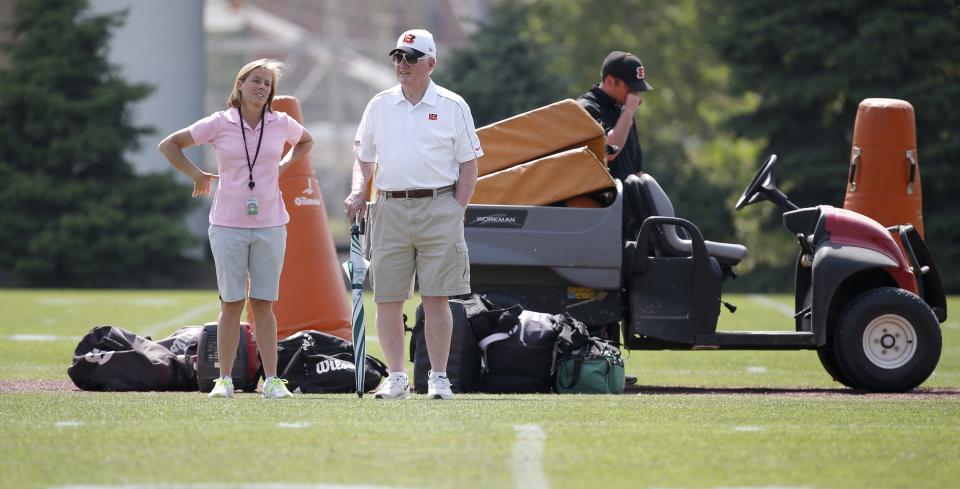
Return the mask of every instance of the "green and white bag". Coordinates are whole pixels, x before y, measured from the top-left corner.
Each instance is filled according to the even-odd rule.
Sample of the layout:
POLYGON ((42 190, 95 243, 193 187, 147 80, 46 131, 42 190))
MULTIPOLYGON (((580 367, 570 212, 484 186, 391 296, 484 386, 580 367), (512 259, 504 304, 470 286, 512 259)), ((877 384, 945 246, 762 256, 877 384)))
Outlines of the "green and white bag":
POLYGON ((556 363, 555 388, 558 393, 607 394, 621 394, 624 390, 624 363, 619 350, 616 346, 602 339, 590 336, 585 325, 568 314, 555 316, 555 320, 562 325, 556 348, 556 363))
POLYGON ((618 394, 623 393, 625 385, 624 374, 624 363, 618 349, 614 346, 596 338, 590 338, 588 346, 584 349, 559 356, 555 386, 558 393, 603 394, 618 394))

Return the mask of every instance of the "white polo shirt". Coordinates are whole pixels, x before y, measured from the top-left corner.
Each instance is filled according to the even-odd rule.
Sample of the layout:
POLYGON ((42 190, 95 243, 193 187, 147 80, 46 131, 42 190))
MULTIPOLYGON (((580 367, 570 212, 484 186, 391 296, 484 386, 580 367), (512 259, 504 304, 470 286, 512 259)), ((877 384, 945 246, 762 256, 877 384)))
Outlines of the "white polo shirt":
POLYGON ((415 107, 407 101, 399 84, 374 96, 366 107, 355 137, 354 143, 356 156, 361 161, 378 163, 373 185, 383 190, 399 190, 425 188, 439 188, 453 184, 458 180, 460 164, 483 156, 469 107, 462 97, 436 84, 431 80, 421 101, 415 107))

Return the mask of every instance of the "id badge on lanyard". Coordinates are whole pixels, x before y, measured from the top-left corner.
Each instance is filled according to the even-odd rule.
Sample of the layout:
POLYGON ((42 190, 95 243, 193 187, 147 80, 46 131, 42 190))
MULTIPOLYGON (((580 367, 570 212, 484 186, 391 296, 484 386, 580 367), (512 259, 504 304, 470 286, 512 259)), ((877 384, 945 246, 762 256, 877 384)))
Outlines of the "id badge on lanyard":
POLYGON ((258 198, 252 193, 255 186, 253 178, 253 169, 257 159, 265 130, 264 121, 265 108, 261 110, 260 129, 260 135, 254 157, 252 163, 250 159, 245 136, 245 131, 243 127, 244 122, 241 109, 238 105, 237 109, 240 120, 240 128, 243 139, 245 152, 249 173, 249 180, 248 185, 250 192, 245 203, 247 215, 253 216, 258 215, 259 211, 258 198))

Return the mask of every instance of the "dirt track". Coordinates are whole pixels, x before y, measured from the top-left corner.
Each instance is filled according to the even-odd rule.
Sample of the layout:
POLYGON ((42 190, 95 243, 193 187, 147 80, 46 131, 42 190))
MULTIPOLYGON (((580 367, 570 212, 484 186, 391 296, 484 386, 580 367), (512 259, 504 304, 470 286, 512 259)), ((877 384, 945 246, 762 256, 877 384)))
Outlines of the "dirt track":
POLYGON ((927 399, 960 399, 960 389, 952 388, 921 388, 905 393, 873 393, 842 388, 778 388, 756 387, 691 387, 669 386, 649 386, 636 385, 627 387, 626 393, 644 395, 749 395, 795 397, 830 398, 865 399, 906 399, 910 400, 927 399))
MULTIPOLYGON (((912 400, 935 399, 960 399, 960 388, 922 388, 906 393, 870 393, 841 388, 774 388, 732 387, 728 388, 716 387, 649 386, 634 385, 627 386, 626 394, 643 395, 745 395, 824 398, 871 399, 901 399, 912 400)), ((64 380, 0 380, 0 393, 14 392, 81 392, 71 381, 64 380)))

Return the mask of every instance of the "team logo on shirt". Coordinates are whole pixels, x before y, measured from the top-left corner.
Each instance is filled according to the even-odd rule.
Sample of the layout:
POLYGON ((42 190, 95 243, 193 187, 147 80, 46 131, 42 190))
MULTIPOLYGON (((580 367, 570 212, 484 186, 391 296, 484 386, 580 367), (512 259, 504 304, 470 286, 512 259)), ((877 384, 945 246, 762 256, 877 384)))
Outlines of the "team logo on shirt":
POLYGON ((438 114, 433 113, 429 113, 431 114, 428 114, 428 119, 432 121, 438 120, 438 114))
POLYGON ((415 35, 411 34, 407 34, 403 39, 402 43, 413 44, 415 39, 415 35))

